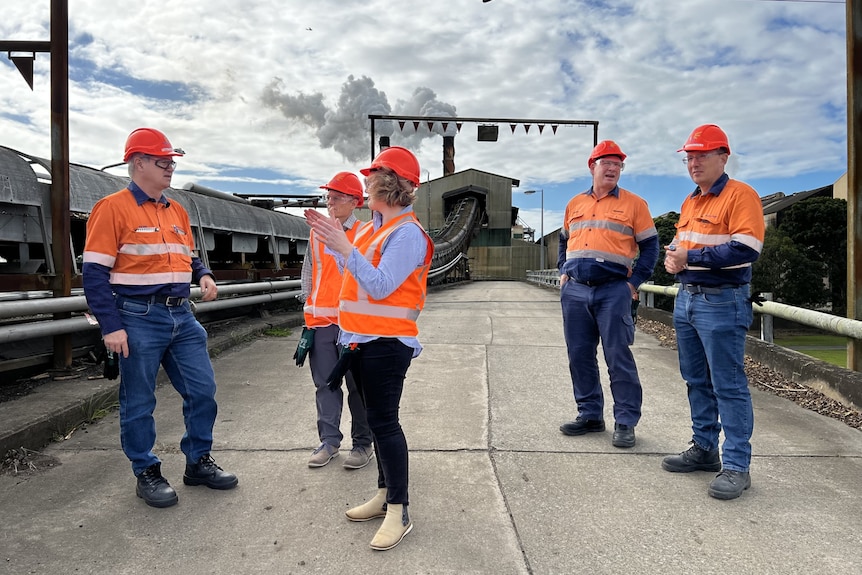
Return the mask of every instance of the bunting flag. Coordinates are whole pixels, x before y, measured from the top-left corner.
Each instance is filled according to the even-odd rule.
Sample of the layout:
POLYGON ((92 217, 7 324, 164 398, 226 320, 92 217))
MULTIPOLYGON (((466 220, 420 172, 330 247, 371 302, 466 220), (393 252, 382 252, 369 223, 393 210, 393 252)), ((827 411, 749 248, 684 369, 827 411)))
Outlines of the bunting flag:
POLYGON ((434 122, 432 121, 428 121, 427 124, 428 129, 433 132, 433 128, 434 122))
POLYGON ((406 123, 405 121, 399 121, 398 123, 401 131, 403 132, 404 127, 406 123))
MULTIPOLYGON (((430 132, 434 132, 435 123, 441 126, 443 135, 447 132, 449 127, 454 122, 443 121, 424 121, 425 124, 430 132)), ((411 120, 415 132, 418 132, 423 122, 419 120, 411 120)), ((548 124, 534 124, 536 125, 540 135, 543 134, 545 128, 548 124)), ((402 120, 398 120, 398 125, 401 132, 404 131, 407 121, 402 120)), ((525 133, 528 135, 533 124, 529 123, 523 123, 525 133)), ((460 133, 463 126, 463 122, 455 122, 456 133, 460 133)), ((520 123, 510 123, 511 134, 514 134, 519 124, 520 123)), ((551 129, 553 134, 556 135, 559 124, 550 124, 551 129)))
POLYGON ((514 134, 515 130, 517 126, 517 124, 510 124, 510 127, 513 134, 514 134))
POLYGON ((446 132, 449 124, 448 122, 441 122, 442 128, 443 128, 443 132, 446 132))
POLYGON ((462 123, 460 122, 456 122, 456 130, 459 134, 462 126, 462 123))
POLYGON ((525 133, 527 133, 528 135, 531 125, 532 124, 524 124, 525 129, 525 133))
POLYGON ((419 121, 413 121, 414 131, 418 132, 419 127, 420 123, 419 121))
POLYGON ((538 129, 540 134, 542 134, 543 130, 545 126, 544 124, 538 124, 538 129))
POLYGON ((551 125, 553 133, 554 134, 556 134, 557 129, 558 125, 553 124, 551 125))

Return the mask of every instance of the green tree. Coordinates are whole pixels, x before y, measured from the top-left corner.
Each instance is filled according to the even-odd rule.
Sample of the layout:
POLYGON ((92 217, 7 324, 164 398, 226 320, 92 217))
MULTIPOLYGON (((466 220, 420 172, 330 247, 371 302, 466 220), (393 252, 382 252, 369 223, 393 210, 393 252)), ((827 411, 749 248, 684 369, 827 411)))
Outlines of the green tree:
MULTIPOLYGON (((676 225, 679 220, 680 213, 675 212, 669 212, 661 216, 654 218, 655 226, 659 236, 660 256, 656 264, 651 280, 657 285, 669 286, 675 284, 675 279, 674 275, 670 274, 665 270, 663 254, 665 246, 671 242, 676 234, 676 225)), ((669 296, 656 295, 655 300, 655 307, 669 311, 673 309, 673 298, 669 296)))
POLYGON ((826 267, 824 275, 828 282, 833 313, 844 316, 846 312, 847 242, 847 204, 845 200, 825 197, 815 197, 798 202, 780 214, 779 227, 805 254, 809 260, 823 262, 826 267))
POLYGON ((795 306, 812 308, 823 305, 828 299, 829 294, 823 282, 826 272, 826 265, 824 261, 809 258, 807 252, 803 249, 787 234, 780 228, 771 227, 766 230, 764 246, 759 259, 753 265, 752 291, 771 292, 775 301, 795 306))

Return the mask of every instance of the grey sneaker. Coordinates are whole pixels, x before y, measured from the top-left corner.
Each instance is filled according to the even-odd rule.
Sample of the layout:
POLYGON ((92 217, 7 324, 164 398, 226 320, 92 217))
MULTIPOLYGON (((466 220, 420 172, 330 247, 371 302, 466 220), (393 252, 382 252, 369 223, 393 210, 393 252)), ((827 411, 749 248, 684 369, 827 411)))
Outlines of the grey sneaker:
POLYGON ((320 446, 314 450, 312 455, 308 462, 308 466, 312 468, 322 467, 329 463, 333 458, 338 456, 338 448, 325 443, 320 443, 320 446))
POLYGON ((347 469, 359 469, 365 467, 375 455, 372 447, 354 446, 345 460, 342 466, 347 469))

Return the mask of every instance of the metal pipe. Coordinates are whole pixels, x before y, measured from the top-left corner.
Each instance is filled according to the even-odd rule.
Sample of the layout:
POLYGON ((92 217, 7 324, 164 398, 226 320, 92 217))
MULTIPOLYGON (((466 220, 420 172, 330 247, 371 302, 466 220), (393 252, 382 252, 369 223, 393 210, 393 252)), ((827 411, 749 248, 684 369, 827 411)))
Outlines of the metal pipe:
MULTIPOLYGON (((0 327, 0 344, 46 336, 53 336, 97 329, 98 325, 92 325, 85 317, 75 317, 59 320, 50 320, 24 323, 0 327)), ((301 290, 292 290, 255 296, 227 298, 210 302, 203 302, 195 304, 198 312, 206 312, 288 300, 295 298, 301 290)))
MULTIPOLYGON (((88 309, 85 296, 72 296, 68 297, 0 302, 0 319, 66 312, 80 312, 88 309)), ((272 281, 238 284, 227 284, 218 286, 220 295, 226 295, 272 291, 281 291, 301 287, 301 280, 276 280, 272 281)), ((191 291, 192 298, 197 298, 201 296, 200 288, 194 287, 191 291)))

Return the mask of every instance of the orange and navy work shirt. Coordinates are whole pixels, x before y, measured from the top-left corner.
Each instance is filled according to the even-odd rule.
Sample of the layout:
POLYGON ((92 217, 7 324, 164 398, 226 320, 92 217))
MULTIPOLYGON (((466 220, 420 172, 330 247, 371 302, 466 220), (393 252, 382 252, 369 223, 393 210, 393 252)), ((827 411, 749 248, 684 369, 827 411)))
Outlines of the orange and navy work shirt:
MULTIPOLYGON (((343 332, 373 337, 409 338, 418 336, 417 318, 424 307, 427 290, 427 277, 434 251, 433 241, 423 231, 422 235, 427 243, 423 264, 415 269, 391 294, 381 299, 374 299, 362 287, 350 271, 345 268, 341 292, 338 322, 343 332)), ((373 267, 378 267, 382 258, 385 242, 399 226, 414 225, 422 229, 412 210, 396 217, 376 230, 369 224, 363 225, 356 234, 353 245, 373 267)))
MULTIPOLYGON (((338 323, 338 316, 339 296, 342 284, 342 275, 335 259, 332 255, 325 253, 325 247, 312 229, 309 239, 309 251, 306 257, 310 258, 311 268, 311 289, 304 306, 304 317, 306 326, 312 328, 324 327, 338 323)), ((355 220, 352 228, 345 230, 348 239, 353 243, 357 231, 362 224, 359 220, 355 220)))
POLYGON ((145 194, 133 181, 129 187, 104 198, 95 204, 88 220, 82 270, 84 291, 90 308, 100 322, 102 334, 124 329, 114 299, 114 294, 129 297, 170 296, 187 298, 190 294, 190 282, 198 282, 203 275, 213 275, 194 254, 195 247, 192 230, 187 212, 179 203, 169 201, 163 194, 157 202, 145 194))
POLYGON ((683 203, 675 237, 673 241, 677 249, 689 250, 687 268, 677 274, 677 279, 683 283, 713 287, 748 284, 752 275, 752 263, 758 259, 763 247, 765 228, 761 199, 753 188, 743 182, 731 179, 724 173, 709 191, 704 192, 698 187, 683 203))
POLYGON ((635 288, 652 276, 658 257, 658 235, 646 201, 635 194, 617 186, 601 199, 597 199, 592 189, 573 197, 566 206, 563 225, 560 234, 558 268, 561 274, 566 274, 573 280, 584 283, 599 283, 626 278, 635 288))

